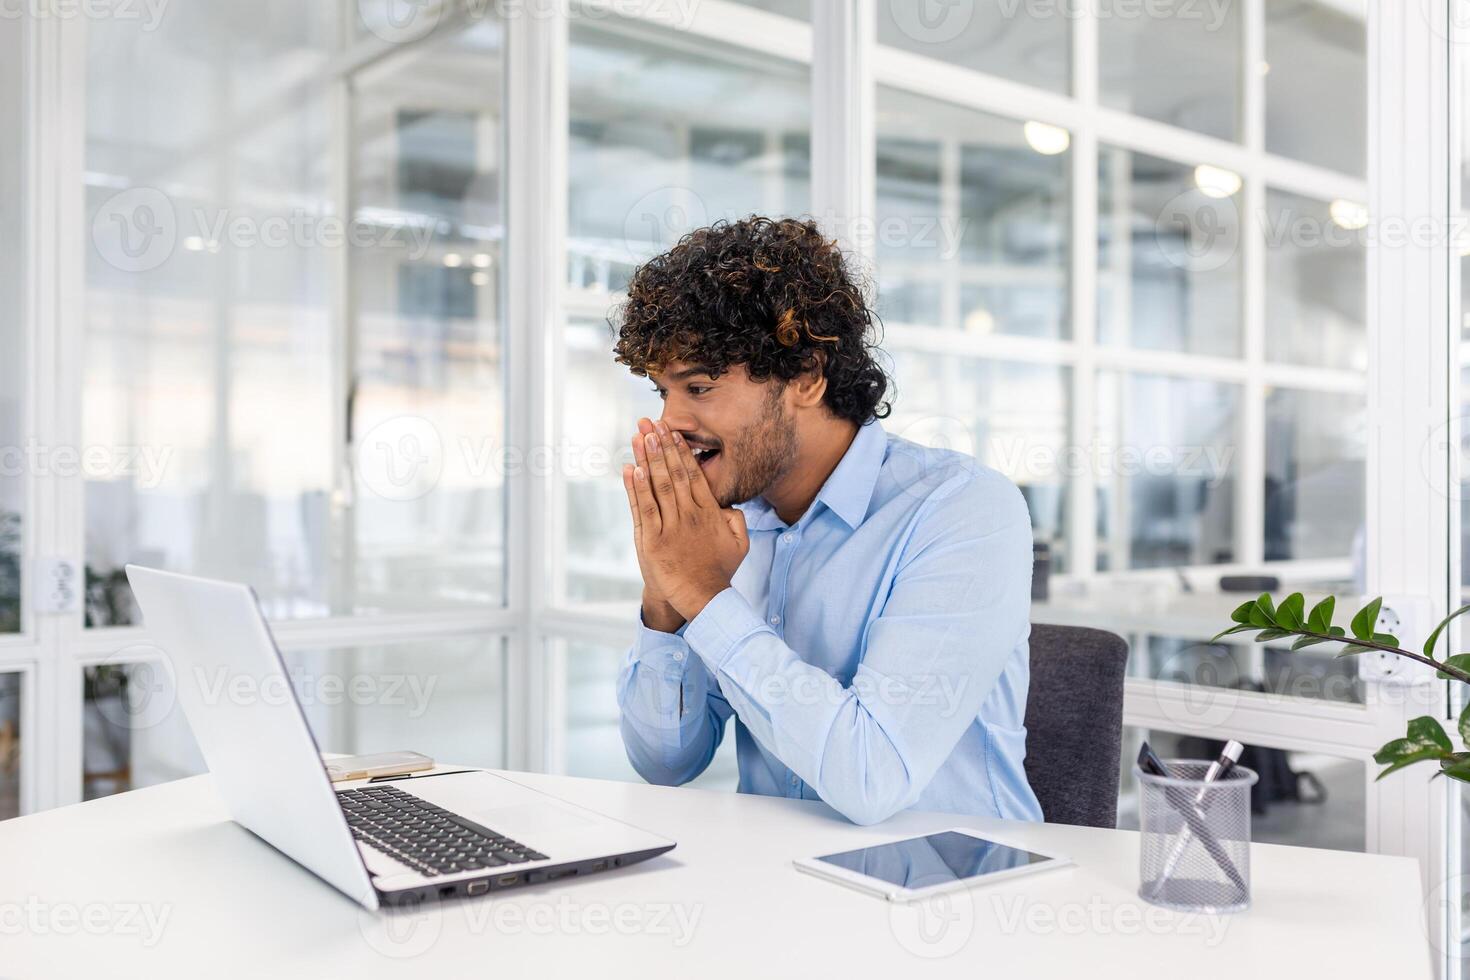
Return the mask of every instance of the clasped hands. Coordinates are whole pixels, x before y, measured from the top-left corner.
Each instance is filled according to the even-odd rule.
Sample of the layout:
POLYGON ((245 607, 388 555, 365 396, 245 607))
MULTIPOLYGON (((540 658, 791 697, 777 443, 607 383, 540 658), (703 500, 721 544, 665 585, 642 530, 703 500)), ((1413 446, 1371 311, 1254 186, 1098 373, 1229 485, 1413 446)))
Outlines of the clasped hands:
POLYGON ((663 422, 643 418, 632 441, 635 463, 623 467, 623 480, 632 515, 634 541, 644 585, 643 616, 646 627, 670 633, 698 615, 711 599, 730 586, 732 577, 748 552, 749 541, 743 514, 735 508, 721 508, 686 441, 663 422))

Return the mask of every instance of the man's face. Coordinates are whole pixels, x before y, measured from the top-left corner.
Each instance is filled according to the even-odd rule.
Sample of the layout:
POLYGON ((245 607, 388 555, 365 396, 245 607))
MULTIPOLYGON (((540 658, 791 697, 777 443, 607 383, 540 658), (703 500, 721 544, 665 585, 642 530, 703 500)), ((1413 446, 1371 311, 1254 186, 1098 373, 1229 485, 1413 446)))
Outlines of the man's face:
POLYGON ((784 387, 778 380, 752 381, 744 365, 736 365, 714 379, 697 366, 675 361, 650 376, 664 402, 663 421, 673 430, 681 433, 693 451, 719 505, 725 507, 759 497, 793 465, 797 450, 796 434, 784 406, 784 387))

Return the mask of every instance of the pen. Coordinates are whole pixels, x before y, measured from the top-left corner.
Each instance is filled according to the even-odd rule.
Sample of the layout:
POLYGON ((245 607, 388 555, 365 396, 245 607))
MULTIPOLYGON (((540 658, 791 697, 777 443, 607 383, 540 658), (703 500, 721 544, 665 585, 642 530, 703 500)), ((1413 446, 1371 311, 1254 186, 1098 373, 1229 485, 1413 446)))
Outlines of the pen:
MULTIPOLYGON (((1211 764, 1203 779, 1206 784, 1212 783, 1228 774, 1238 761, 1244 747, 1239 741, 1231 740, 1226 743, 1218 759, 1211 764)), ((1170 878, 1187 849, 1192 835, 1191 827, 1186 826, 1163 865, 1156 884, 1156 891, 1162 887, 1164 882, 1170 878)), ((1208 794, 1208 787, 1202 787, 1195 796, 1194 807, 1197 812, 1201 811, 1208 794)))

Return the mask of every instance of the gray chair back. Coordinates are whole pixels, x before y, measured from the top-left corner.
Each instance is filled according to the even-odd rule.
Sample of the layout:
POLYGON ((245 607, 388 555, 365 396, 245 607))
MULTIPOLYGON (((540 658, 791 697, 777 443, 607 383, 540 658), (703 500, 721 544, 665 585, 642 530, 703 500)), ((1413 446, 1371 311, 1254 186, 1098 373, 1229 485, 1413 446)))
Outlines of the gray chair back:
POLYGON ((1116 634, 1092 628, 1032 625, 1030 636, 1030 683, 1025 716, 1027 731, 1025 771, 1047 822, 1109 828, 1116 826, 1119 785, 1124 678, 1129 644, 1116 634))

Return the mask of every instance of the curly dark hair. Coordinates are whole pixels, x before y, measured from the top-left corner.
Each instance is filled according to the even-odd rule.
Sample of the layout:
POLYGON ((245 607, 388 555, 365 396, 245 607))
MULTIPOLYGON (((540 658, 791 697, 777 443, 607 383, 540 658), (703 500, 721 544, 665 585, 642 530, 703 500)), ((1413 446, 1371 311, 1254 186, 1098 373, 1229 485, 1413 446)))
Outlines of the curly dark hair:
POLYGON ((734 365, 745 365, 753 381, 775 377, 786 383, 820 364, 827 385, 823 402, 835 416, 861 424, 889 415, 889 378, 874 356, 881 323, 865 301, 861 287, 849 273, 838 245, 824 236, 813 221, 753 216, 732 222, 722 221, 687 234, 673 248, 634 270, 628 298, 613 315, 616 360, 641 377, 677 360, 698 366, 715 378, 734 365))

